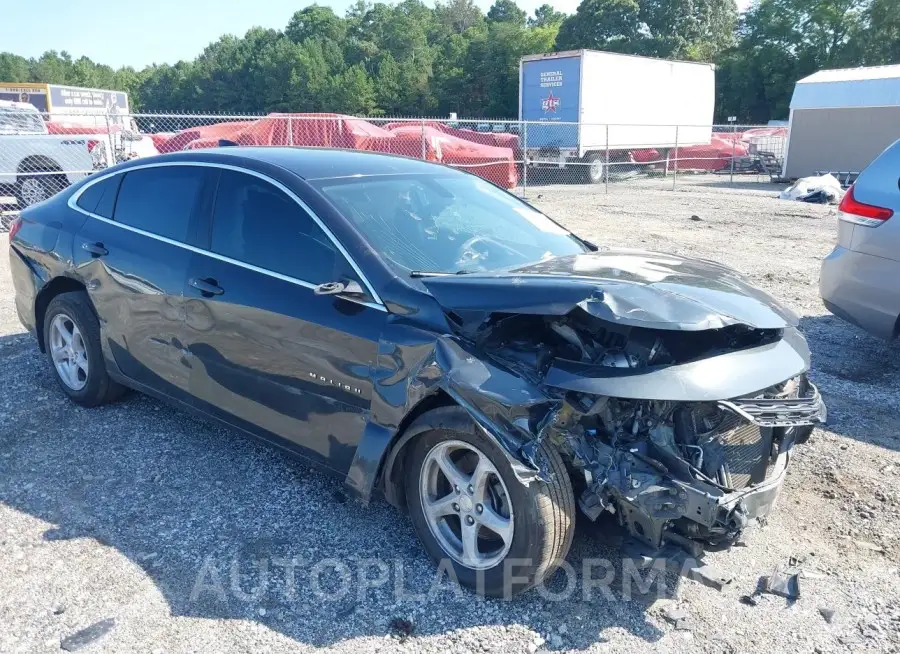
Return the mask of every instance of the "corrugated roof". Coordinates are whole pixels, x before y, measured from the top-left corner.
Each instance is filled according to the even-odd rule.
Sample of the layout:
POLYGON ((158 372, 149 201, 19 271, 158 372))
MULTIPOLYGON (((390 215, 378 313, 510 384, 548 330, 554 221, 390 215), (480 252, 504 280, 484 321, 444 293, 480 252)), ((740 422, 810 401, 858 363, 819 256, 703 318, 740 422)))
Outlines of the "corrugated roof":
POLYGON ((819 71, 798 81, 797 84, 827 83, 883 79, 900 78, 900 64, 892 65, 825 70, 819 71))
POLYGON ((899 106, 900 102, 900 65, 824 70, 797 81, 790 105, 791 110, 821 108, 899 106))

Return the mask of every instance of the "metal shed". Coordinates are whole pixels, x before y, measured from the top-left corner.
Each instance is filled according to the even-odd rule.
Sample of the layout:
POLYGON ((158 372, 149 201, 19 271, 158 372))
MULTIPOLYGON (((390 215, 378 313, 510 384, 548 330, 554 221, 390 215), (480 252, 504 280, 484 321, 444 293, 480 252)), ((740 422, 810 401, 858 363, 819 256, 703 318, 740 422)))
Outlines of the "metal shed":
POLYGON ((862 171, 884 148, 900 137, 900 65, 882 66, 820 71, 797 82, 790 105, 790 121, 787 149, 783 169, 783 177, 794 179, 814 174, 819 171, 850 173, 862 171))

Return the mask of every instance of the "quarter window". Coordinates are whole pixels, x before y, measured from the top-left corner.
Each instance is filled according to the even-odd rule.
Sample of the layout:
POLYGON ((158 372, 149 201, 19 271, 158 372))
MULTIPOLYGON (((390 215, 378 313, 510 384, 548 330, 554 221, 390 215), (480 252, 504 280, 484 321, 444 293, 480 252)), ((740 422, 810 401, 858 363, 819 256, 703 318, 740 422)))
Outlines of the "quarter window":
POLYGON ((120 223, 180 242, 188 242, 188 233, 191 217, 202 197, 202 189, 209 173, 207 168, 195 166, 161 166, 125 172, 115 205, 114 219, 120 223))
POLYGON ((229 170, 222 170, 216 196, 210 249, 218 254, 313 284, 335 281, 340 275, 336 265, 344 260, 336 251, 330 239, 300 205, 272 184, 253 176, 229 170))
POLYGON ((78 206, 85 211, 108 218, 112 218, 114 209, 117 191, 122 180, 122 175, 115 175, 91 185, 81 193, 77 202, 78 206))

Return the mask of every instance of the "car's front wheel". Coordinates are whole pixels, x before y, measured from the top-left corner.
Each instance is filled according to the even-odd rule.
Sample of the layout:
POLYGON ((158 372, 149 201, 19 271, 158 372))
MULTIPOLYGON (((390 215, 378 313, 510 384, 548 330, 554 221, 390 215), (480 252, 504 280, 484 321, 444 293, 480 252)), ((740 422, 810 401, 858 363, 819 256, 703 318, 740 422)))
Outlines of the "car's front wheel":
POLYGON ((559 454, 547 444, 540 445, 539 454, 550 481, 535 480, 526 485, 517 479, 505 455, 489 437, 485 436, 464 410, 458 407, 444 407, 422 414, 416 422, 430 425, 413 443, 406 480, 406 495, 410 514, 419 537, 428 552, 436 562, 448 561, 460 584, 488 596, 509 597, 537 585, 555 570, 568 553, 574 528, 574 498, 570 479, 559 454))

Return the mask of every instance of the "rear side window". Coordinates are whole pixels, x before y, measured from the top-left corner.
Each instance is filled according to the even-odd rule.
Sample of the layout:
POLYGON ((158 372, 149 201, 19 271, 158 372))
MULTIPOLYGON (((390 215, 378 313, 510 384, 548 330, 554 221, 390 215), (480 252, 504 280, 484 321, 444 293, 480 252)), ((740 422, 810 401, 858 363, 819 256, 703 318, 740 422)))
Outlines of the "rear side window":
POLYGON ((196 166, 161 166, 130 171, 124 174, 115 205, 114 220, 120 223, 180 242, 188 242, 188 233, 191 217, 202 197, 202 192, 208 173, 208 168, 196 166))
POLYGON ((81 194, 76 204, 82 209, 91 213, 108 218, 112 218, 117 192, 122 179, 122 175, 115 175, 91 185, 81 194))
POLYGON ((216 197, 211 238, 211 250, 216 253, 306 282, 317 284, 336 280, 336 263, 344 260, 337 253, 332 242, 300 205, 272 184, 250 175, 227 170, 222 170, 216 197))

